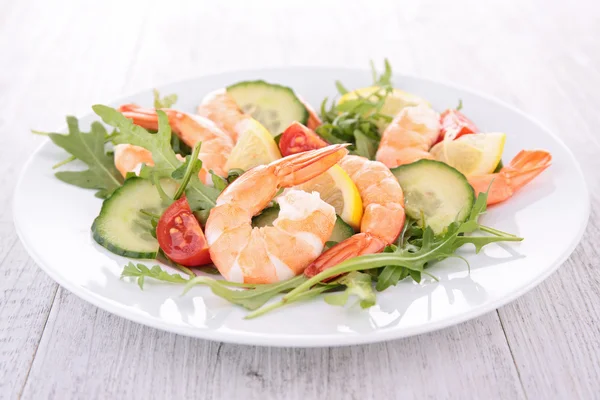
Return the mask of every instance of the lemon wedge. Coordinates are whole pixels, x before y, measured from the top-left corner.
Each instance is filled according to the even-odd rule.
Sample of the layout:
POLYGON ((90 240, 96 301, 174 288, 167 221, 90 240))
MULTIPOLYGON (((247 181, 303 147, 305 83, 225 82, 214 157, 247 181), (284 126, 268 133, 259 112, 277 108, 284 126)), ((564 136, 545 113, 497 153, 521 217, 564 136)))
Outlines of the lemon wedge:
POLYGON ((282 157, 277 145, 269 131, 259 122, 251 117, 238 123, 235 128, 239 135, 238 141, 231 151, 229 158, 225 166, 227 170, 238 168, 246 171, 259 165, 267 164, 282 157))
MULTIPOLYGON (((430 104, 425 100, 420 97, 398 89, 393 89, 392 93, 387 96, 380 112, 393 118, 393 117, 397 115, 404 107, 417 106, 422 104, 430 107, 430 104)), ((386 93, 382 89, 376 86, 372 86, 354 90, 345 94, 338 100, 338 104, 341 104, 351 100, 354 100, 360 97, 366 97, 370 96, 370 100, 376 100, 378 99, 373 95, 379 91, 382 94, 386 93)), ((379 130, 383 131, 388 124, 387 122, 379 121, 378 126, 379 130)))
POLYGON ((318 192, 322 200, 334 207, 337 215, 355 230, 359 230, 363 212, 362 200, 356 186, 347 173, 339 166, 339 165, 335 165, 324 173, 300 185, 296 186, 297 189, 309 192, 318 192))
POLYGON ((455 168, 466 176, 472 176, 492 173, 500 161, 503 153, 506 137, 506 133, 479 133, 465 135, 455 140, 445 140, 435 145, 430 152, 436 160, 441 161, 455 168))

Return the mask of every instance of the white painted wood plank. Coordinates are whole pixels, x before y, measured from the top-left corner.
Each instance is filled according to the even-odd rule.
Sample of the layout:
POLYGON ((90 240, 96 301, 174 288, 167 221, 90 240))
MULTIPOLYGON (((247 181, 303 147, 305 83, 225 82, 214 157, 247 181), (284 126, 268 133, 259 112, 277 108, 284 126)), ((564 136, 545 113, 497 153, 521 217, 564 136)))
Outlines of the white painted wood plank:
POLYGON ((14 245, 10 247, 10 252, 0 263, 0 399, 5 394, 15 395, 21 392, 26 380, 46 322, 58 286, 38 268, 34 264, 14 235, 1 230, 2 236, 11 238, 14 245))
POLYGON ((354 398, 358 399, 491 398, 517 399, 523 396, 502 330, 494 312, 475 321, 438 332, 409 339, 372 345, 327 349, 280 349, 220 344, 169 334, 128 322, 89 305, 61 289, 54 306, 24 393, 23 398, 39 398, 51 393, 53 398, 124 398, 304 399, 354 398))
MULTIPOLYGON (((31 128, 51 130, 63 124, 65 113, 76 114, 88 109, 93 102, 102 101, 103 91, 108 98, 123 90, 126 69, 131 65, 124 56, 125 68, 119 70, 111 63, 95 63, 94 57, 104 58, 109 49, 103 48, 102 53, 94 53, 91 60, 84 61, 81 54, 94 39, 94 35, 108 28, 98 30, 107 19, 95 19, 94 10, 86 10, 85 4, 75 1, 63 8, 43 2, 31 0, 26 2, 11 3, 9 8, 0 7, 0 87, 0 187, 0 246, 0 350, 0 398, 15 398, 23 390, 49 314, 52 302, 58 286, 33 263, 17 239, 12 222, 11 210, 12 192, 20 169, 31 152, 44 139, 29 133, 31 128), (110 76, 110 80, 97 79, 104 71, 110 76), (52 18, 47 18, 54 10, 61 10, 52 18), (79 35, 73 35, 72 29, 78 30, 79 35)), ((112 51, 117 57, 126 54, 135 46, 135 38, 117 38, 121 43, 118 51, 112 51)), ((135 34, 140 25, 129 23, 129 27, 135 34)), ((40 193, 40 206, 43 206, 43 197, 48 194, 40 193)), ((104 45, 111 45, 105 41, 99 40, 104 45)))

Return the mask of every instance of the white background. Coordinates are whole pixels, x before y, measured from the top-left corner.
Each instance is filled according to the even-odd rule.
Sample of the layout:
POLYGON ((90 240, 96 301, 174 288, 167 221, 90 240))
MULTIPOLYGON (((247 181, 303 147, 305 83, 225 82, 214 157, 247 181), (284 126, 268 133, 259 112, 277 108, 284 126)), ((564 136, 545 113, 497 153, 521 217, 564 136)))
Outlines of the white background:
MULTIPOLYGON (((600 256, 597 245, 600 240, 600 136, 596 128, 600 125, 600 8, 595 0, 564 2, 540 0, 508 1, 301 1, 155 2, 151 1, 53 2, 29 0, 14 2, 0 0, 0 273, 0 398, 143 398, 416 398, 593 398, 600 388, 600 256), (396 72, 455 82, 496 96, 528 112, 559 134, 580 160, 592 194, 592 214, 584 239, 571 258, 548 281, 512 304, 470 322, 427 335, 375 345, 329 349, 293 350, 224 345, 159 332, 105 313, 59 288, 28 258, 13 232, 10 203, 17 172, 40 139, 28 133, 30 128, 50 130, 61 125, 65 114, 86 114, 90 105, 165 83, 226 70, 294 65, 322 65, 366 68, 369 58, 379 61, 388 56, 396 72)), ((40 193, 40 207, 48 193, 40 193)))

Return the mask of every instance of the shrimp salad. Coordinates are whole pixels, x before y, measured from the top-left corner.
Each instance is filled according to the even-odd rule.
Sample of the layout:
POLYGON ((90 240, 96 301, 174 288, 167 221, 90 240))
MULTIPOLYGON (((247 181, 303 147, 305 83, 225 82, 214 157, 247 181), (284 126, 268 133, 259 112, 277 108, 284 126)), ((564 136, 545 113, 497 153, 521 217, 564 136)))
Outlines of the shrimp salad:
POLYGON ((504 159, 505 132, 482 132, 462 109, 463 105, 435 111, 426 100, 392 85, 391 68, 387 60, 382 75, 373 70, 373 86, 350 89, 336 81, 339 96, 331 101, 324 99, 318 112, 290 87, 262 80, 238 82, 206 94, 192 113, 176 109, 177 95, 162 96, 155 90, 153 107, 125 103, 116 109, 99 104, 92 107, 99 118, 86 133, 81 131, 76 118, 68 117, 68 134, 43 133, 71 155, 55 165, 58 180, 94 191, 104 202, 90 230, 95 241, 111 252, 131 259, 156 260, 155 265, 131 261, 123 267, 122 278, 137 282, 141 289, 147 281, 155 280, 183 285, 184 294, 197 285, 209 286, 213 293, 249 311, 247 318, 257 317, 280 307, 322 296, 328 304, 343 306, 352 298, 364 309, 376 304, 376 293, 405 280, 437 279, 427 267, 453 255, 463 246, 478 253, 484 245, 496 242, 517 242, 524 239, 483 224, 479 219, 489 206, 506 201, 549 166, 552 158, 548 151, 523 149, 509 161, 504 159))

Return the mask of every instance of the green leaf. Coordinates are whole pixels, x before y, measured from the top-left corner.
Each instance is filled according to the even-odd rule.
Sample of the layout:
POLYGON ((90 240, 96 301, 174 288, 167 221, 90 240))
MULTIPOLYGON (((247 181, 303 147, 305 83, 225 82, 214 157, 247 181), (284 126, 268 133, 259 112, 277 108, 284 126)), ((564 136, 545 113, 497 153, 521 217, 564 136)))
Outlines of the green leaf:
POLYGON ((340 293, 333 293, 325 296, 325 300, 328 304, 342 306, 346 304, 350 296, 356 296, 358 297, 361 308, 368 308, 372 306, 376 303, 376 297, 372 285, 371 276, 368 274, 354 271, 336 281, 339 283, 346 286, 346 290, 340 293))
POLYGON ((171 130, 167 116, 163 111, 157 110, 159 128, 156 134, 152 134, 143 128, 135 124, 118 111, 110 107, 102 105, 96 105, 92 107, 95 113, 102 118, 105 123, 118 129, 118 131, 114 136, 112 141, 116 144, 126 143, 142 147, 150 151, 155 165, 152 167, 145 167, 145 171, 149 171, 153 175, 159 178, 166 177, 171 177, 171 174, 181 166, 181 164, 171 146, 171 130))
POLYGON ((178 274, 170 274, 157 265, 149 268, 143 264, 134 264, 131 262, 124 267, 120 278, 127 277, 132 277, 137 279, 138 286, 143 290, 143 287, 146 277, 165 282, 174 283, 185 283, 189 281, 178 274))
POLYGON ((174 200, 178 200, 185 191, 192 177, 193 176, 197 176, 199 172, 202 167, 202 161, 198 157, 200 150, 201 146, 201 142, 198 142, 194 147, 193 151, 191 155, 186 157, 186 159, 182 166, 175 170, 171 175, 175 179, 181 180, 180 186, 174 196, 174 200))
POLYGON ((343 85, 340 81, 336 81, 335 84, 338 91, 341 95, 348 93, 348 91, 343 85))
POLYGON ((221 191, 216 188, 204 185, 199 179, 197 174, 193 174, 191 177, 185 192, 188 203, 193 211, 200 210, 209 210, 216 205, 216 201, 221 191))
POLYGON ((212 179, 213 184, 215 188, 221 192, 227 187, 229 183, 227 180, 216 174, 211 170, 210 171, 210 172, 212 179))
POLYGON ((57 178, 65 182, 82 188, 97 189, 96 196, 102 198, 106 198, 122 185, 123 179, 114 165, 113 157, 105 152, 105 138, 108 134, 102 124, 95 122, 91 125, 91 132, 85 133, 80 131, 78 121, 75 117, 67 116, 68 134, 49 133, 48 135, 54 144, 64 149, 74 157, 85 163, 89 169, 82 171, 62 171, 55 174, 57 178))
MULTIPOLYGON (((391 117, 380 112, 388 95, 392 92, 391 81, 391 66, 386 59, 385 66, 385 72, 379 77, 373 67, 373 76, 376 87, 372 92, 362 96, 357 94, 357 98, 338 104, 334 102, 328 107, 326 98, 321 104, 321 117, 323 124, 316 129, 316 133, 331 144, 350 143, 349 150, 356 154, 374 159, 380 140, 379 126, 384 122, 389 122, 391 117)), ((343 94, 348 91, 339 81, 335 83, 339 92, 343 94)))
POLYGON ((390 265, 385 267, 381 272, 377 278, 376 290, 381 291, 385 290, 391 286, 395 286, 401 280, 405 278, 409 275, 410 270, 403 267, 390 265))
POLYGON ((191 154, 192 150, 189 146, 182 141, 181 140, 177 135, 172 135, 171 140, 171 146, 176 154, 179 154, 183 156, 186 156, 191 154))
POLYGON ((166 108, 170 108, 177 102, 178 98, 179 97, 175 94, 171 94, 161 98, 158 90, 154 88, 153 92, 154 100, 154 107, 155 109, 166 108))
POLYGON ((385 87, 392 87, 391 76, 392 78, 392 69, 390 64, 387 58, 384 61, 384 72, 378 77, 377 72, 372 61, 371 60, 371 65, 373 80, 373 84, 377 86, 385 87))
POLYGON ((375 142, 364 134, 359 130, 355 130, 354 134, 356 142, 356 148, 354 152, 357 155, 370 159, 374 159, 377 151, 377 146, 375 142))
POLYGON ((234 289, 230 289, 226 287, 229 283, 207 277, 200 276, 190 280, 186 285, 183 292, 185 295, 194 285, 204 285, 209 286, 214 294, 234 304, 236 304, 250 310, 254 310, 259 308, 279 293, 285 292, 296 287, 307 279, 303 274, 281 282, 269 284, 254 285, 254 287, 243 290, 234 289))
POLYGON ((463 104, 462 99, 459 99, 459 102, 456 108, 457 111, 459 111, 463 108, 463 104))

